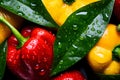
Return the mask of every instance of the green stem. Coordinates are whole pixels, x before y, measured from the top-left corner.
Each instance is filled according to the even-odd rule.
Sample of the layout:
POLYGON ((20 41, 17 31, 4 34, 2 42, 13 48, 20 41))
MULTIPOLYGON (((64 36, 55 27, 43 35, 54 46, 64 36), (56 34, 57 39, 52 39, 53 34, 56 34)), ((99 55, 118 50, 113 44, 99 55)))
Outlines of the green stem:
POLYGON ((22 47, 24 44, 28 39, 28 38, 23 37, 17 29, 13 26, 2 16, 0 16, 0 21, 7 25, 15 36, 19 42, 18 48, 22 47))
POLYGON ((117 29, 119 32, 120 30, 120 24, 118 24, 117 29))
POLYGON ((74 2, 76 1, 74 0, 63 0, 64 3, 70 5, 74 2))
POLYGON ((120 45, 119 45, 115 47, 112 52, 113 54, 113 60, 120 61, 120 45))

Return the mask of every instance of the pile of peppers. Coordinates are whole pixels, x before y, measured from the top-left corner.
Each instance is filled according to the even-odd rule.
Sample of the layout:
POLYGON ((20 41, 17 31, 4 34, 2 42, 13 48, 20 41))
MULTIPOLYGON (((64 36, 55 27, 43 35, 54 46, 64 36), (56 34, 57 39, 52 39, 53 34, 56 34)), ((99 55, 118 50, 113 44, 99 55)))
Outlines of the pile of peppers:
MULTIPOLYGON (((40 0, 39 3, 43 4, 39 6, 32 3, 29 9, 28 8, 27 10, 28 6, 26 3, 27 7, 22 5, 22 8, 24 7, 24 9, 21 9, 21 7, 17 7, 18 9, 14 8, 12 12, 17 14, 17 10, 22 10, 18 12, 20 12, 29 10, 33 11, 33 15, 35 15, 32 20, 31 17, 31 12, 28 16, 25 12, 21 13, 25 15, 19 15, 35 23, 37 23, 43 26, 54 27, 58 28, 58 25, 62 27, 58 30, 58 34, 56 34, 57 38, 55 45, 56 46, 53 46, 55 39, 55 35, 49 33, 45 30, 39 28, 29 29, 28 29, 24 32, 23 33, 24 37, 22 36, 17 32, 15 32, 16 38, 12 36, 8 39, 8 47, 7 66, 14 72, 12 73, 18 74, 19 77, 23 79, 34 80, 49 80, 50 78, 50 73, 52 68, 53 54, 55 51, 55 59, 53 63, 55 63, 53 67, 55 70, 53 68, 54 75, 58 74, 60 72, 64 71, 72 66, 80 60, 87 54, 85 53, 89 52, 87 57, 88 63, 95 73, 98 73, 108 75, 113 75, 120 74, 120 62, 119 64, 120 56, 120 36, 119 38, 120 32, 116 30, 117 25, 109 24, 106 29, 103 36, 101 37, 103 26, 104 28, 107 22, 108 24, 109 18, 107 18, 111 15, 111 11, 112 7, 109 6, 112 5, 112 4, 114 0, 107 1, 103 0, 99 1, 100 0, 88 0, 81 2, 83 1, 75 0, 57 0, 59 1, 53 0, 53 2, 51 2, 55 5, 51 5, 50 1, 46 0, 40 0), (99 5, 103 4, 102 8, 100 7, 97 8, 92 11, 92 10, 97 4, 99 5), (100 39, 97 44, 91 49, 93 45, 99 38, 100 38, 100 39), (36 9, 41 9, 40 11, 36 11, 36 10, 35 6, 39 7, 36 9), (40 63, 43 62, 42 65, 37 65, 35 64, 40 63), (84 46, 83 42, 89 42, 84 46), (35 54, 40 52, 39 51, 44 53, 42 53, 37 55, 35 54), (64 64, 62 63, 66 61, 69 64, 64 64), (88 4, 95 2, 94 3, 96 4, 90 5, 88 4), (93 41, 91 46, 89 41, 93 41), (99 29, 95 27, 99 26, 100 26, 99 29), (42 58, 38 56, 41 55, 42 54, 42 58), (31 10, 35 8, 35 11, 31 10), (56 12, 56 15, 54 15, 54 12, 56 12), (97 33, 97 36, 93 35, 97 33), (32 48, 30 49, 31 45, 34 49, 32 48), (108 7, 110 7, 109 9, 108 11, 108 7), (18 42, 20 42, 19 44, 18 46, 18 42), (82 43, 83 48, 81 46, 82 43), (67 4, 66 6, 64 5, 67 4), (62 9, 60 8, 63 7, 62 9), (95 12, 94 14, 92 13, 95 12), (61 42, 58 41, 60 40, 61 42)), ((9 8, 13 4, 9 5, 3 5, 4 1, 2 1, 1 5, 9 8)), ((11 29, 12 32, 16 30, 12 29, 11 29)), ((14 3, 14 4, 18 2, 19 2, 19 0, 14 3)), ((7 22, 6 25, 10 26, 7 22)), ((9 3, 12 2, 13 1, 9 1, 9 3)))
POLYGON ((14 35, 12 35, 8 38, 7 45, 7 51, 6 62, 8 67, 11 71, 12 72, 21 79, 26 80, 38 80, 40 79, 45 80, 49 80, 50 73, 52 65, 53 59, 53 46, 55 38, 54 34, 44 29, 37 27, 33 27, 35 28, 28 26, 30 27, 26 27, 22 28, 22 29, 21 33, 4 18, 5 17, 0 16, 0 21, 7 25, 10 29, 14 35))
POLYGON ((117 26, 114 24, 108 24, 108 25, 103 35, 96 45, 91 49, 87 57, 88 61, 88 62, 92 68, 96 73, 99 73, 107 75, 113 75, 120 74, 120 35, 119 26, 117 26))

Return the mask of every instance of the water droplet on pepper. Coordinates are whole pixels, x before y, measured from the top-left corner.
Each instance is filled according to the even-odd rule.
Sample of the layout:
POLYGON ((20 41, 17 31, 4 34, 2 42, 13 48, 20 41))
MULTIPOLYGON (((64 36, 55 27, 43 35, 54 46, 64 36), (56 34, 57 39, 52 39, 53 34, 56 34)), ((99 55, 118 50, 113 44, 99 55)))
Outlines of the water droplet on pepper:
POLYGON ((36 64, 34 68, 37 70, 40 68, 39 64, 36 64))
POLYGON ((41 69, 39 73, 41 76, 45 75, 46 72, 45 69, 41 69))

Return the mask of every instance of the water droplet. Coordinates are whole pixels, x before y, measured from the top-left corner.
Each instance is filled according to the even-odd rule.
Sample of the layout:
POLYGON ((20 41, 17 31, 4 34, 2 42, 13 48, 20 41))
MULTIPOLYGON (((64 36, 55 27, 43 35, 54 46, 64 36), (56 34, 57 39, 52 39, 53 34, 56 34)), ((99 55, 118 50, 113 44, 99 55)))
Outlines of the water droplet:
POLYGON ((61 48, 62 46, 61 42, 58 42, 58 48, 61 48))
POLYGON ((39 64, 36 64, 34 68, 37 70, 40 68, 39 64))
POLYGON ((87 35, 88 37, 92 37, 92 35, 88 34, 87 35))
POLYGON ((47 58, 42 59, 45 61, 43 62, 47 62, 48 61, 47 58))
POLYGON ((75 54, 74 53, 74 51, 71 51, 71 55, 75 54))
POLYGON ((79 48, 77 46, 73 44, 72 46, 75 48, 79 48))
POLYGON ((20 6, 17 6, 17 9, 20 9, 20 6))
POLYGON ((31 2, 31 6, 34 7, 37 5, 33 3, 32 4, 31 2))
POLYGON ((61 59, 60 64, 63 64, 63 60, 62 61, 61 59))
POLYGON ((45 75, 46 72, 45 69, 41 69, 39 73, 41 76, 45 75))
POLYGON ((8 61, 11 62, 12 62, 12 61, 11 57, 8 61))
POLYGON ((80 12, 75 15, 87 15, 87 12, 80 12))
POLYGON ((90 29, 93 31, 95 31, 95 28, 93 27, 90 29))
POLYGON ((105 16, 108 18, 109 16, 106 12, 105 16))
POLYGON ((34 12, 34 14, 38 15, 39 13, 38 12, 34 12))
POLYGON ((38 54, 34 51, 33 50, 33 55, 37 56, 36 55, 38 54))
POLYGON ((80 40, 84 40, 84 37, 82 36, 80 36, 80 40))
POLYGON ((13 64, 16 64, 17 61, 15 60, 14 59, 13 64))
POLYGON ((95 41, 96 41, 96 39, 92 39, 95 41))
POLYGON ((77 25, 73 25, 73 30, 78 30, 78 26, 77 25))
POLYGON ((59 66, 59 70, 61 67, 62 66, 59 66))
POLYGON ((73 61, 78 61, 82 58, 80 57, 69 57, 69 60, 71 61, 75 60, 73 61))
POLYGON ((97 30, 97 33, 99 34, 103 33, 99 30, 97 30))
POLYGON ((1 2, 1 6, 2 5, 5 3, 1 2))
POLYGON ((19 11, 19 12, 16 13, 20 16, 23 16, 24 14, 24 13, 19 11))

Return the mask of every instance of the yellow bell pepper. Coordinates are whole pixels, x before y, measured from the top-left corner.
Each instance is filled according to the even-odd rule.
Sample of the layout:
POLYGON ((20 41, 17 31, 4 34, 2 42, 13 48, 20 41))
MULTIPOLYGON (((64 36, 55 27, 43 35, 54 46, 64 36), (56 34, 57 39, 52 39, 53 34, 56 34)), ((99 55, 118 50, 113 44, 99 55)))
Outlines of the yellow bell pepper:
MULTIPOLYGON (((23 21, 23 19, 22 18, 7 11, 0 7, 0 16, 4 16, 6 20, 8 20, 11 24, 17 28, 21 26, 20 25, 23 21)), ((11 32, 10 31, 8 27, 2 23, 0 21, 0 44, 9 36, 11 32)))
POLYGON ((120 61, 119 63, 120 59, 120 45, 119 47, 120 43, 120 32, 118 32, 117 27, 116 25, 112 24, 108 24, 108 25, 103 35, 96 45, 91 49, 87 56, 88 62, 94 71, 98 73, 109 74, 107 75, 112 74, 120 74, 120 61))
POLYGON ((70 14, 71 14, 78 9, 91 3, 99 1, 100 0, 42 0, 43 3, 48 11, 52 17, 56 22, 57 24, 61 26, 66 20, 70 14), (72 4, 67 4, 63 1, 68 1, 68 2, 72 1, 72 4))

